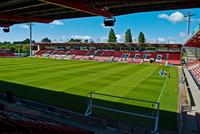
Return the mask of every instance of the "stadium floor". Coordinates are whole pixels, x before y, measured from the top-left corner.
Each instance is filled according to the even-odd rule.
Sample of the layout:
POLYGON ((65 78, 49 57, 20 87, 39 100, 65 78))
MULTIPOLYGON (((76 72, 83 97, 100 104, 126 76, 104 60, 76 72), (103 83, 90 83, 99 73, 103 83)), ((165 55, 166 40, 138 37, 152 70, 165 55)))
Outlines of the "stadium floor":
MULTIPOLYGON (((12 90, 17 95, 26 98, 41 102, 71 109, 77 111, 82 112, 86 110, 87 102, 85 98, 91 91, 101 93, 145 100, 160 102, 160 107, 161 111, 173 113, 177 113, 178 97, 178 71, 176 66, 172 67, 155 64, 135 64, 113 63, 105 63, 90 61, 69 61, 50 59, 26 58, 0 58, 0 88, 2 93, 8 90, 12 90), (171 77, 162 78, 159 74, 159 69, 163 69, 171 74, 171 77), (48 95, 44 94, 48 93, 48 95)), ((103 97, 100 99, 103 99, 111 101, 136 105, 142 105, 116 98, 109 98, 103 97)), ((143 107, 149 107, 144 104, 143 107)))

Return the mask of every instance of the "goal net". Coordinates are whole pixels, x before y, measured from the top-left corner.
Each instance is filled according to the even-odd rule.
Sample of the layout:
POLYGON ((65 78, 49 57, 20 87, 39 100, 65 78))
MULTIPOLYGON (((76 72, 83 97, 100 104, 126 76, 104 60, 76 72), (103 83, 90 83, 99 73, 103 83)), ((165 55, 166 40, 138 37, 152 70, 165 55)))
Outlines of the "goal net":
POLYGON ((88 96, 88 105, 85 114, 87 116, 94 115, 92 116, 97 116, 103 118, 109 119, 130 123, 134 125, 139 125, 151 127, 152 133, 157 133, 158 129, 159 119, 159 102, 154 102, 152 101, 129 98, 118 96, 93 92, 90 92, 88 96))

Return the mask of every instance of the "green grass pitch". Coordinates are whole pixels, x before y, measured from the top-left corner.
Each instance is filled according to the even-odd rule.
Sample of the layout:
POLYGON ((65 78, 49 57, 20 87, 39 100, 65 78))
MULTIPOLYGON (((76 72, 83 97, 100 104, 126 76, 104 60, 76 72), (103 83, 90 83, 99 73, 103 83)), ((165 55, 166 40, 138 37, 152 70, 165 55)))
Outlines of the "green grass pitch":
MULTIPOLYGON (((91 91, 95 92, 119 96, 160 102, 161 116, 161 124, 168 119, 172 118, 176 118, 175 114, 177 113, 178 97, 178 74, 177 67, 169 67, 161 65, 145 64, 135 64, 113 63, 103 63, 91 61, 69 61, 50 59, 24 58, 0 58, 0 92, 4 92, 11 89, 16 95, 33 100, 66 108, 80 112, 86 111, 87 101, 86 97, 91 91), (163 69, 171 74, 171 78, 161 78, 159 75, 159 69, 163 69)), ((124 103, 131 103, 118 99, 108 100, 110 101, 124 103)), ((177 124, 172 122, 168 127, 173 127, 177 124)), ((145 108, 145 105, 141 106, 145 108)))

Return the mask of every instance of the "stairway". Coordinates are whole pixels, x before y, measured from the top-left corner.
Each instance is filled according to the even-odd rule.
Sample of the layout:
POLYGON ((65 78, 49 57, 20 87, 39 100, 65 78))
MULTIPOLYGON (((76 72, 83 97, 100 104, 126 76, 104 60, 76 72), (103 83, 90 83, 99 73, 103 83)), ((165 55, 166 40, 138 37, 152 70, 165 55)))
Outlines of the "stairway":
POLYGON ((166 54, 166 60, 165 58, 166 62, 165 60, 165 66, 167 66, 168 65, 169 53, 166 54))
MULTIPOLYGON (((200 51, 198 53, 196 53, 197 52, 197 48, 194 48, 194 47, 186 47, 185 50, 186 51, 186 59, 188 63, 191 63, 195 61, 198 60, 197 55, 198 55, 198 53, 200 53, 200 51)), ((199 55, 200 55, 200 54, 199 55)))

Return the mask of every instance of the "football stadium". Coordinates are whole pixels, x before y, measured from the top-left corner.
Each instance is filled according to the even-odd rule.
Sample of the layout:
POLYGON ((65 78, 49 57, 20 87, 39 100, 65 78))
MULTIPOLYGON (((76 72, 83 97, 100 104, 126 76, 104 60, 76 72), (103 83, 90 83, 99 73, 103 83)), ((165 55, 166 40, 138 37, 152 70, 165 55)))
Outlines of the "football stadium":
POLYGON ((18 45, 0 45, 0 133, 41 134, 48 133, 65 134, 166 134, 195 134, 200 133, 200 24, 190 33, 190 18, 195 15, 190 13, 186 15, 188 26, 188 35, 182 43, 146 42, 142 34, 137 43, 125 35, 125 42, 117 42, 116 37, 112 39, 112 29, 111 27, 108 42, 96 42, 86 39, 84 42, 80 40, 72 40, 64 42, 54 42, 48 41, 35 42, 32 38, 32 22, 43 23, 49 23, 55 20, 99 16, 104 17, 103 22, 105 27, 110 27, 114 26, 117 20, 115 16, 135 13, 168 10, 199 8, 200 0, 159 0, 155 1, 139 0, 126 0, 122 1, 118 0, 112 0, 108 1, 100 0, 73 1, 65 0, 56 1, 56 0, 4 0, 0 2, 0 25, 5 33, 10 33, 13 25, 28 23, 28 27, 30 35, 27 45, 22 45, 18 42, 14 42, 18 45))

